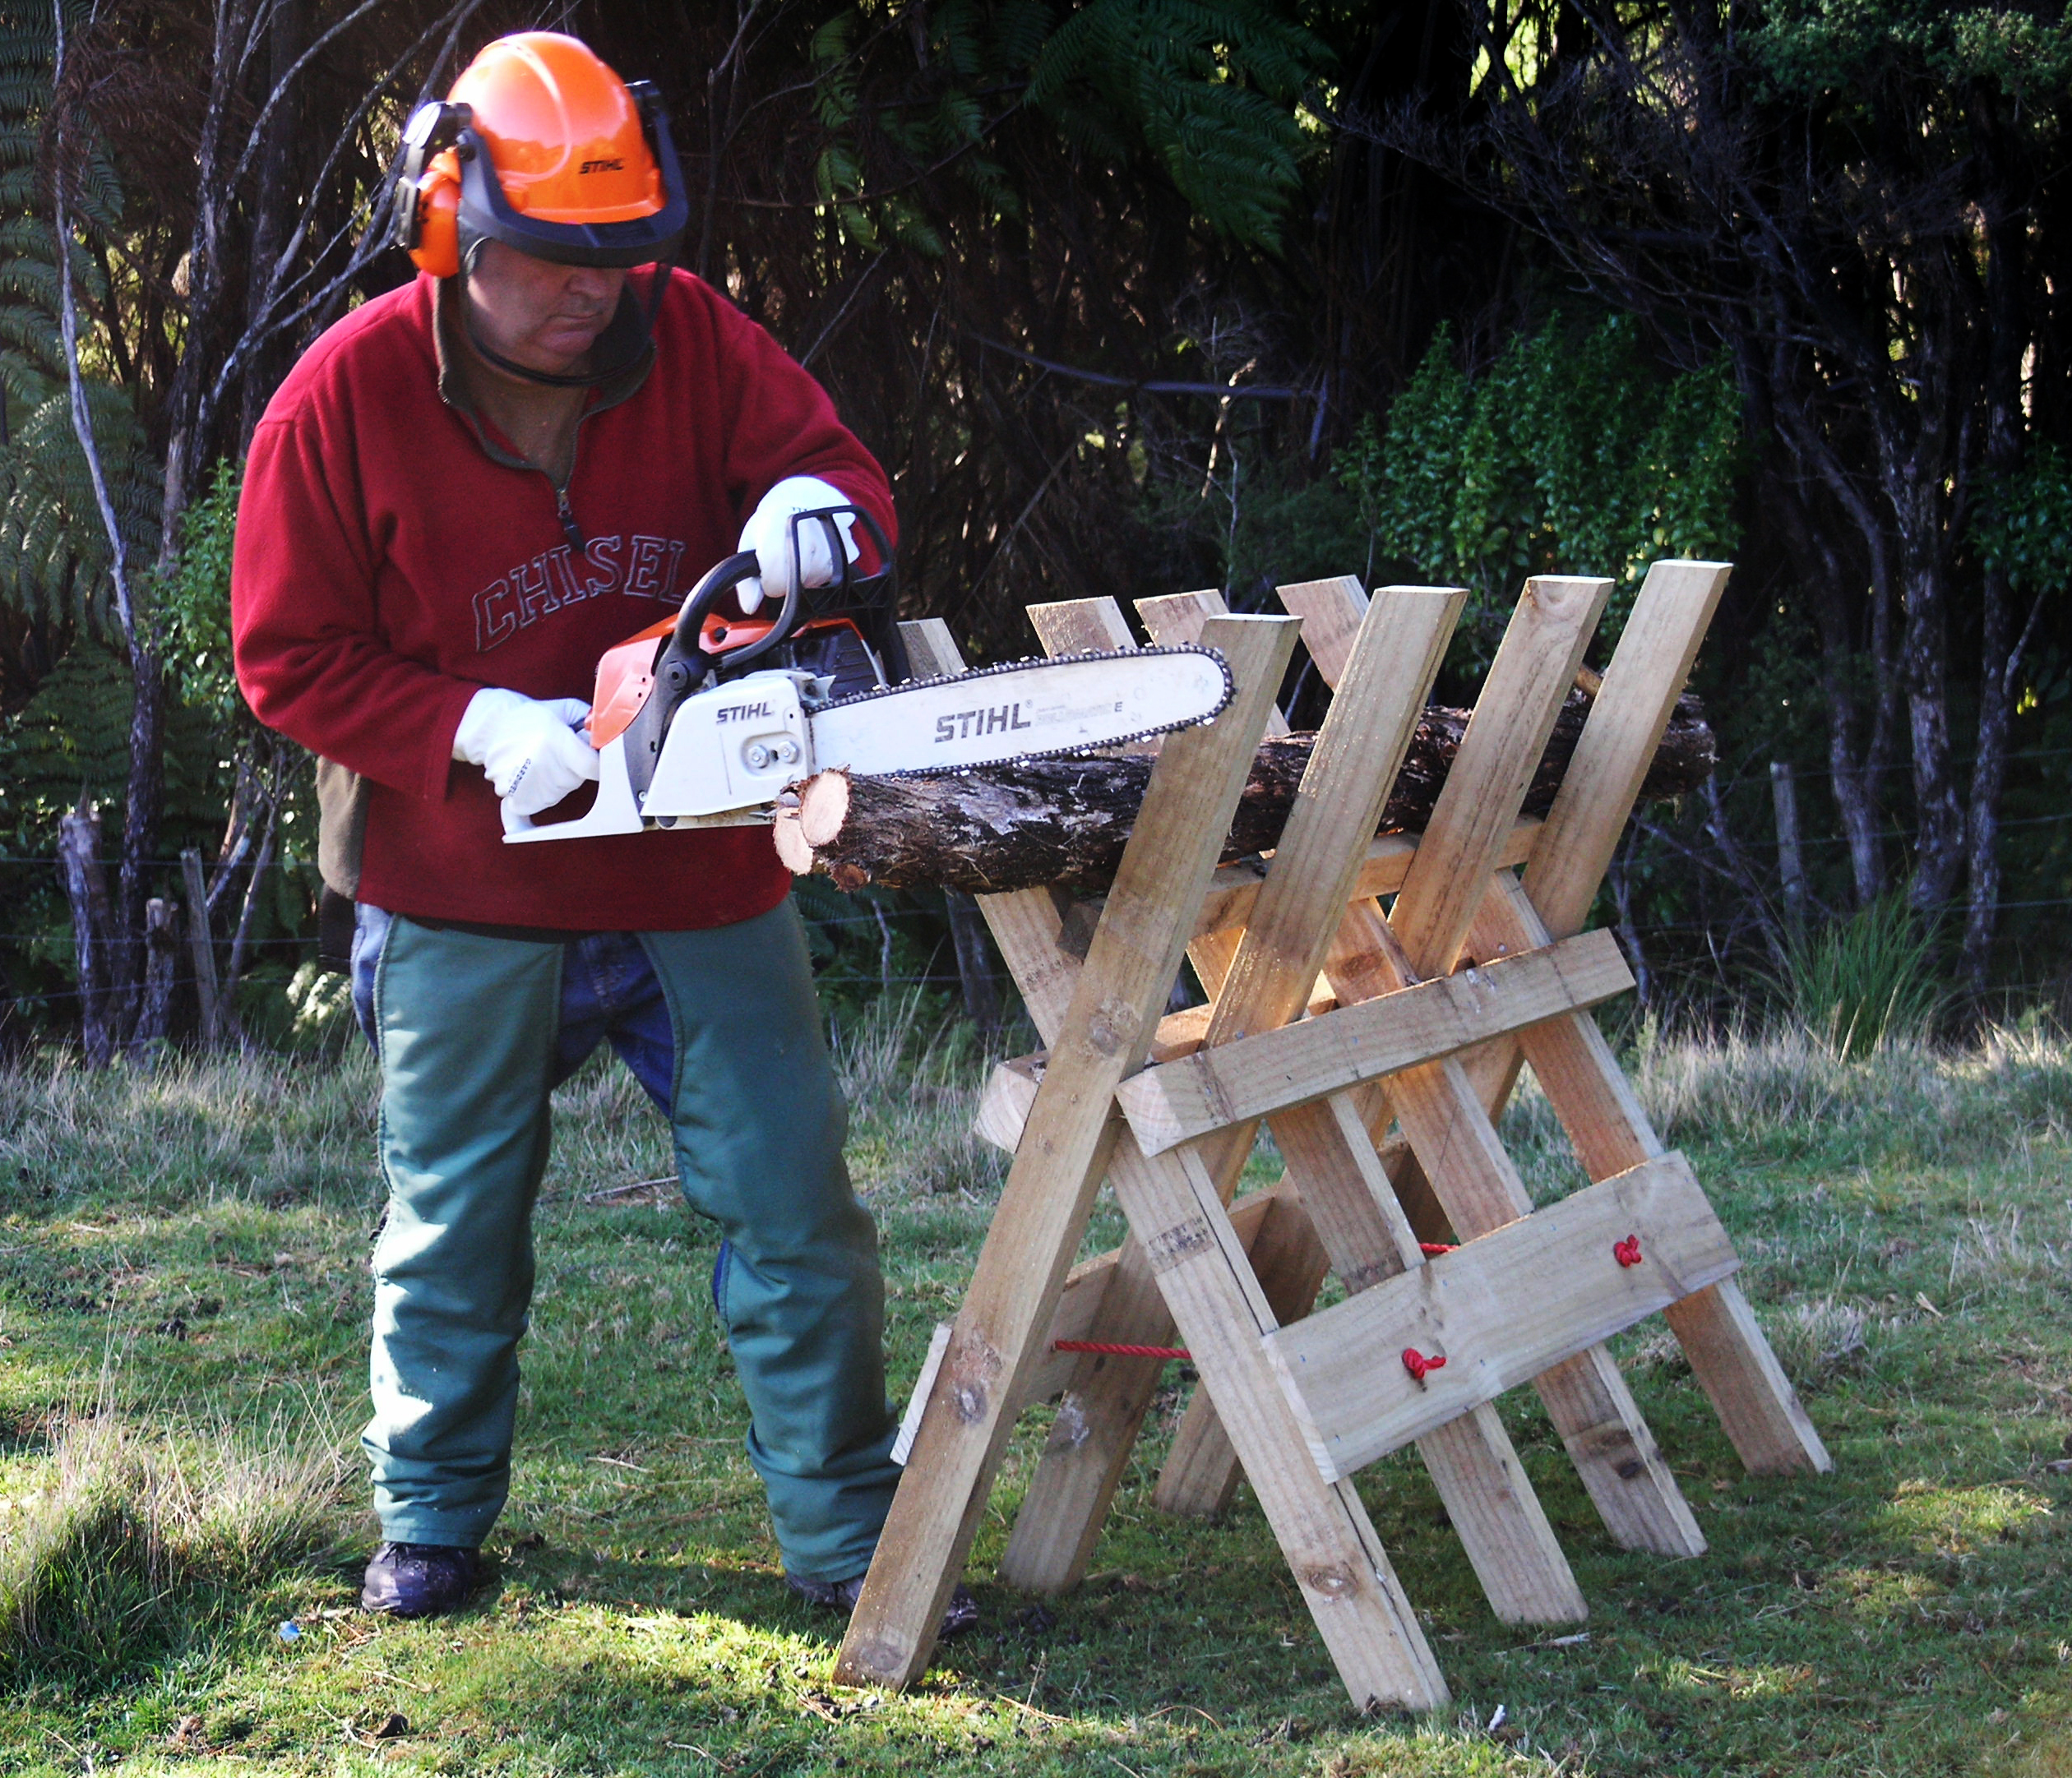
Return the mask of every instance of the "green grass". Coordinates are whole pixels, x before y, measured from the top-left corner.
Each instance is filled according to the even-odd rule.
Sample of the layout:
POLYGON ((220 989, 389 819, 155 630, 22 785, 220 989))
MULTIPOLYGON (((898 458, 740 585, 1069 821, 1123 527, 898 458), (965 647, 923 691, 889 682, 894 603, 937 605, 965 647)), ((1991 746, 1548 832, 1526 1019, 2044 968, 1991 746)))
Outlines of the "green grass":
MULTIPOLYGON (((1713 1544, 1704 1559, 1676 1563, 1611 1549, 1536 1402, 1521 1394, 1502 1411, 1593 1608, 1585 1641, 1495 1623, 1414 1457, 1377 1465, 1360 1485, 1455 1691, 1456 1706, 1419 1720, 1353 1716, 1250 1496, 1216 1526, 1165 1521, 1149 1504, 1158 1453, 1183 1400, 1178 1370, 1080 1594, 1042 1611, 987 1578, 1044 1427, 1034 1415, 1019 1433, 972 1564, 987 1622, 907 1695, 849 1694, 827 1683, 837 1624, 789 1601, 741 1439, 743 1417, 705 1294, 714 1240, 668 1193, 590 1198, 667 1171, 660 1129, 623 1076, 595 1068, 560 1095, 511 1506, 493 1541, 499 1581, 468 1614, 432 1625, 371 1622, 349 1609, 372 1531, 358 1453, 374 1180, 369 1067, 244 1060, 95 1078, 49 1061, 0 1075, 0 1772, 768 1773, 1502 1774, 2072 1773, 2072 1479, 2051 1471, 2072 1431, 2072 1050, 2046 1037, 2004 1035, 1959 1055, 1900 1043, 1848 1062, 1799 1037, 1697 1049, 1644 1033, 1633 1061, 1650 1109, 1694 1160, 1747 1262, 1744 1278, 1838 1465, 1831 1477, 1746 1479, 1659 1323, 1619 1342, 1635 1388, 1713 1544)), ((964 1137, 978 1066, 952 1045, 919 1055, 889 1020, 842 1047, 857 1115, 851 1157, 885 1232, 895 1388, 903 1390, 969 1272, 1000 1168, 964 1137)), ((1574 1179, 1545 1104, 1528 1096, 1506 1132, 1542 1190, 1574 1179)))

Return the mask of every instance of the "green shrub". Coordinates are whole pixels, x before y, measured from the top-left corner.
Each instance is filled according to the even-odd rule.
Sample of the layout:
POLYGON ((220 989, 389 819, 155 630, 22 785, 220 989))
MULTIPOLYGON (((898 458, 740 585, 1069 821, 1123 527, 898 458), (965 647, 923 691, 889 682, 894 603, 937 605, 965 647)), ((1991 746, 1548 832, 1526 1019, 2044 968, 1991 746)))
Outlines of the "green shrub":
POLYGON ((1785 1018, 1839 1060, 1854 1060, 1878 1052, 1898 1039, 1920 1040, 1932 1032, 1949 1001, 1950 991, 1940 977, 1935 932, 1894 893, 1848 917, 1789 936, 1783 971, 1770 979, 1771 990, 1785 1018))
POLYGON ((1455 650, 1456 667, 1484 667, 1529 574, 1608 575, 1617 584, 1604 633, 1616 635, 1649 565, 1663 556, 1732 557, 1741 535, 1732 510, 1742 456, 1741 400, 1724 360, 1685 373, 1668 373, 1645 348, 1630 318, 1612 316, 1585 330, 1557 313, 1534 332, 1519 332, 1487 367, 1473 375, 1457 367, 1453 333, 1444 325, 1382 423, 1370 416, 1333 460, 1333 474, 1356 502, 1368 538, 1368 577, 1390 561, 1418 579, 1469 588, 1472 601, 1455 650))

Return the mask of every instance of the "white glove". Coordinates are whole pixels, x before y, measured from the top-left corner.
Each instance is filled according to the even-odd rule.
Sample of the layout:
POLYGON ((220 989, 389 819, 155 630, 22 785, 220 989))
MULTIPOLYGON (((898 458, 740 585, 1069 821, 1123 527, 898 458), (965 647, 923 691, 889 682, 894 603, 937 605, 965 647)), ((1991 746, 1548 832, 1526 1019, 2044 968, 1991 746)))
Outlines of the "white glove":
MULTIPOLYGON (((763 575, 739 582, 736 594, 743 613, 753 613, 765 596, 765 579, 770 580, 770 592, 781 598, 789 591, 792 570, 792 519, 799 513, 851 505, 849 497, 831 484, 816 477, 799 476, 784 478, 769 490, 744 525, 738 547, 757 553, 763 575)), ((836 577, 826 522, 815 521, 798 526, 798 586, 829 585, 836 577)), ((860 548, 853 538, 853 515, 845 514, 835 519, 849 562, 857 561, 860 548)))
POLYGON ((590 706, 580 699, 534 700, 508 690, 485 687, 474 694, 456 732, 453 758, 482 767, 497 794, 516 815, 533 815, 553 806, 583 783, 599 778, 599 755, 576 729, 590 714, 590 706))

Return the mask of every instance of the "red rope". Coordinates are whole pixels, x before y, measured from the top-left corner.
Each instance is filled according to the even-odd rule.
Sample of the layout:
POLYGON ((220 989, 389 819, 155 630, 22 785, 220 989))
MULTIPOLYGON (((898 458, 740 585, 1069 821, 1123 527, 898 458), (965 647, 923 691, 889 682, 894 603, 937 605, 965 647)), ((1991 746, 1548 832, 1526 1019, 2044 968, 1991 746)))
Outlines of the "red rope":
POLYGON ((1613 1248, 1614 1257, 1621 1268, 1633 1268, 1644 1263, 1639 1236, 1635 1233, 1621 1241, 1615 1242, 1613 1248))
POLYGON ((1424 1255, 1434 1257, 1459 1250, 1457 1245, 1432 1242, 1419 1242, 1420 1250, 1424 1255))
POLYGON ((1444 1367, 1447 1362, 1445 1356, 1438 1355, 1428 1355, 1421 1354, 1413 1347, 1407 1347, 1402 1352, 1402 1363, 1413 1379, 1422 1382, 1427 1372, 1444 1367))
POLYGON ((1088 1341, 1061 1340, 1052 1342, 1054 1351, 1165 1360, 1190 1360, 1192 1355, 1186 1349, 1166 1346, 1088 1341))

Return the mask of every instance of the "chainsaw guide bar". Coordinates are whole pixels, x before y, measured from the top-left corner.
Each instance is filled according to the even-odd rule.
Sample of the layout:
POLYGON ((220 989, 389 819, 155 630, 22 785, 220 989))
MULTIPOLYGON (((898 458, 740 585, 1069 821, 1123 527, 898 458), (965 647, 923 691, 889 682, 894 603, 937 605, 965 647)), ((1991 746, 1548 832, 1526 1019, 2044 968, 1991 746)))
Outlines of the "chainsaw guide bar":
POLYGON ((820 706, 810 711, 820 769, 844 768, 867 776, 893 779, 964 775, 978 769, 1097 754, 1159 735, 1211 723, 1228 705, 1236 689, 1228 664, 1218 650, 1190 644, 1110 651, 1093 651, 1004 663, 960 673, 913 680, 881 686, 820 706), (845 766, 821 737, 831 732, 827 718, 892 700, 953 688, 980 687, 987 680, 1016 675, 1042 676, 1094 663, 1124 663, 1135 666, 1162 658, 1196 657, 1214 663, 1220 676, 1222 687, 1208 709, 1177 720, 1163 721, 1074 745, 1031 748, 1008 753, 992 752, 964 764, 924 764, 888 769, 845 766))

